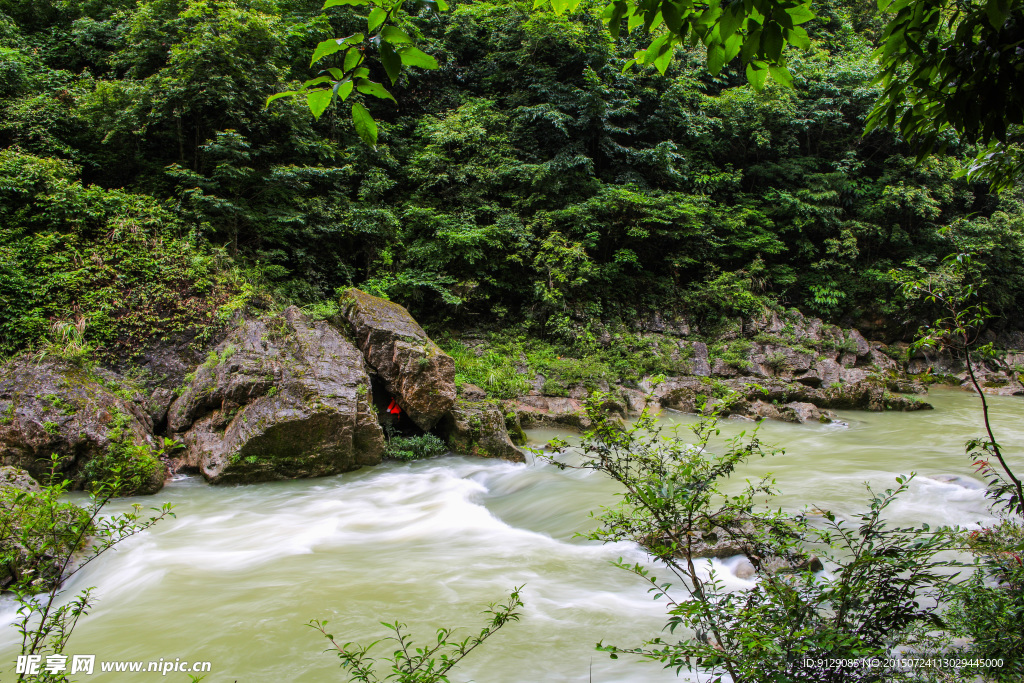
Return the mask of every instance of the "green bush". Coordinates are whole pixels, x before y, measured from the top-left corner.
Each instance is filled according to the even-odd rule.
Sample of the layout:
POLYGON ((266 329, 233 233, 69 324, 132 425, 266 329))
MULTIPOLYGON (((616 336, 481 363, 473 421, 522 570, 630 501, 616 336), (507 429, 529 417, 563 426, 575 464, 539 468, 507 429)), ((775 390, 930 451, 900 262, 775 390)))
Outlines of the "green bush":
POLYGON ((406 461, 410 461, 434 457, 448 452, 447 446, 443 440, 432 434, 427 433, 416 436, 403 436, 397 435, 389 437, 385 452, 385 457, 406 461))
POLYGON ((6 589, 27 580, 38 582, 38 586, 45 586, 59 578, 61 569, 60 558, 77 552, 84 544, 90 531, 89 515, 79 506, 62 499, 65 489, 58 487, 46 487, 38 491, 23 491, 12 486, 0 485, 0 589, 6 589))
MULTIPOLYGON (((598 646, 615 657, 628 653, 661 662, 667 669, 695 671, 717 681, 727 677, 736 683, 810 682, 843 683, 895 680, 899 668, 886 662, 914 625, 935 623, 936 599, 947 579, 940 572, 951 563, 940 558, 953 542, 948 529, 890 528, 884 520, 886 508, 908 489, 909 478, 897 477, 897 487, 878 494, 869 489, 869 508, 848 522, 827 511, 819 527, 811 526, 805 517, 772 510, 766 503, 776 492, 771 476, 750 483, 739 494, 723 494, 720 484, 751 458, 772 455, 755 436, 738 436, 713 453, 708 442, 719 433, 714 418, 705 418, 692 426, 693 435, 664 437, 646 409, 633 427, 624 427, 601 413, 602 395, 587 401, 587 411, 595 426, 579 447, 586 460, 576 467, 603 472, 623 488, 619 504, 604 509, 599 518, 603 526, 589 537, 606 542, 633 541, 645 548, 658 565, 654 571, 641 564, 618 563, 646 583, 656 599, 667 599, 666 634, 637 647, 598 646), (712 569, 701 568, 701 543, 715 544, 729 539, 754 567, 755 586, 731 591, 712 569), (863 657, 878 657, 882 663, 878 668, 858 666, 863 657), (830 573, 821 575, 812 555, 823 556, 830 573), (669 581, 659 580, 652 572, 665 570, 669 581)), ((551 444, 555 454, 565 453, 570 444, 556 441, 551 444)))
POLYGON ((106 452, 86 463, 82 470, 86 490, 105 491, 110 490, 116 495, 131 495, 145 488, 162 466, 153 448, 147 445, 135 443, 130 425, 130 416, 122 412, 116 412, 112 421, 108 433, 110 444, 106 452))

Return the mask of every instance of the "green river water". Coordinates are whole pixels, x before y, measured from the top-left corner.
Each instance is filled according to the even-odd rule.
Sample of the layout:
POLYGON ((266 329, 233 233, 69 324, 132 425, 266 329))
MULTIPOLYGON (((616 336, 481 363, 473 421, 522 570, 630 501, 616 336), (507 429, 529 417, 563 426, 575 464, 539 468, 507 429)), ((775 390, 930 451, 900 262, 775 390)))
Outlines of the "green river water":
MULTIPOLYGON (((654 664, 608 658, 592 648, 598 640, 629 647, 657 633, 664 622, 663 604, 652 601, 636 578, 608 564, 620 557, 642 562, 644 555, 628 543, 604 546, 573 537, 593 527, 589 512, 614 501, 615 487, 599 474, 470 458, 450 457, 412 464, 389 464, 329 478, 233 487, 209 487, 196 477, 176 480, 154 497, 136 500, 148 506, 171 501, 178 515, 93 563, 67 586, 70 593, 95 585, 96 605, 70 641, 66 654, 95 654, 98 660, 206 660, 213 664, 206 682, 346 681, 320 635, 304 625, 311 618, 328 619, 338 639, 367 642, 385 634, 378 622, 401 619, 424 639, 438 626, 481 627, 483 606, 504 597, 513 586, 525 585, 523 621, 506 627, 458 667, 452 681, 519 683, 534 681, 653 682, 681 680, 654 664)), ((888 487, 899 473, 919 473, 909 492, 890 509, 895 522, 970 525, 990 521, 980 487, 963 452, 964 440, 982 434, 978 398, 964 392, 937 389, 927 398, 937 409, 914 414, 841 412, 849 426, 762 423, 760 439, 786 448, 784 454, 749 464, 742 476, 773 472, 783 493, 779 504, 794 509, 810 504, 848 514, 865 504, 864 481, 888 487), (958 484, 934 480, 937 475, 959 475, 958 484)), ((1024 471, 1024 428, 1021 398, 992 397, 997 437, 1024 471)), ((96 673, 79 681, 188 681, 184 673, 96 673)), ((0 630, 0 681, 12 678, 16 633, 9 627, 0 630)), ((725 420, 723 436, 753 429, 752 423, 725 420)), ((12 622, 13 604, 0 601, 0 621, 12 622)), ((558 433, 537 430, 529 435, 538 445, 558 433)), ((665 413, 665 423, 687 423, 693 417, 665 413)), ((119 501, 112 509, 124 509, 133 501, 119 501)), ((730 560, 717 564, 727 572, 730 560)))

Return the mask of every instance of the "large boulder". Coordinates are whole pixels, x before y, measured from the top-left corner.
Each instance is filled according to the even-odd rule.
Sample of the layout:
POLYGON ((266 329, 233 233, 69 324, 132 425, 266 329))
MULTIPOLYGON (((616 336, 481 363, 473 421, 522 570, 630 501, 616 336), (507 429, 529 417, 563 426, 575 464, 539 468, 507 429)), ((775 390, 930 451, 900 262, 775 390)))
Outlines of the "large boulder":
POLYGON ((372 406, 370 381, 361 352, 328 322, 312 320, 292 306, 282 314, 242 321, 196 370, 180 397, 172 405, 167 416, 169 432, 180 435, 187 447, 178 469, 198 469, 210 483, 238 483, 329 475, 380 463, 384 449, 383 435, 372 406))
POLYGON ((592 422, 586 414, 582 401, 575 399, 560 397, 536 396, 524 396, 506 403, 506 408, 516 413, 523 428, 550 427, 571 429, 582 432, 592 427, 592 422))
POLYGON ((468 401, 460 399, 438 425, 438 431, 444 435, 450 449, 457 454, 499 458, 517 462, 525 462, 525 457, 522 451, 513 444, 506 425, 506 418, 500 406, 484 401, 468 401))
POLYGON ((369 364, 383 380, 401 408, 423 431, 429 431, 452 408, 456 398, 454 361, 433 342, 405 308, 393 302, 350 288, 341 298, 343 314, 352 328, 354 338, 369 364))
POLYGON ((167 470, 155 455, 150 419, 143 408, 117 383, 117 377, 109 372, 91 372, 76 365, 57 360, 36 363, 22 357, 0 367, 0 464, 25 468, 35 479, 44 479, 52 470, 71 480, 76 488, 87 487, 96 482, 111 481, 115 472, 119 472, 122 494, 149 494, 161 490, 167 470))

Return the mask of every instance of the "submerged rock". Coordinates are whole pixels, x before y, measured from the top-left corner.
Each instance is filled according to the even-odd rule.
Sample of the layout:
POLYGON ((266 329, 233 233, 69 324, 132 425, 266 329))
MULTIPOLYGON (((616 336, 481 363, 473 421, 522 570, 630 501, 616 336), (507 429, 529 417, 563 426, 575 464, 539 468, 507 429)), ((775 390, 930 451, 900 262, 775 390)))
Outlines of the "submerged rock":
POLYGON ((399 405, 422 430, 429 431, 450 410, 456 399, 454 361, 433 342, 405 308, 397 304, 351 288, 341 298, 343 313, 352 328, 355 341, 364 354, 366 360, 384 381, 399 405))
POLYGON ((282 314, 265 318, 245 320, 225 339, 198 369, 168 413, 168 429, 181 437, 188 448, 178 467, 198 469, 210 483, 237 483, 330 475, 380 463, 384 449, 383 435, 372 406, 369 380, 362 354, 330 323, 311 320, 293 306, 282 314))
POLYGON ((522 451, 514 445, 507 429, 506 418, 500 406, 485 401, 468 401, 460 399, 438 425, 438 431, 445 436, 447 442, 452 451, 458 454, 500 458, 517 462, 525 462, 525 457, 522 451))
POLYGON ((57 474, 67 477, 79 488, 95 481, 109 481, 115 471, 119 471, 123 483, 122 494, 150 494, 162 489, 167 470, 154 454, 150 419, 141 405, 117 394, 116 376, 108 372, 101 376, 64 361, 48 360, 37 364, 21 357, 0 367, 0 463, 23 468, 34 478, 43 479, 54 468, 57 474))

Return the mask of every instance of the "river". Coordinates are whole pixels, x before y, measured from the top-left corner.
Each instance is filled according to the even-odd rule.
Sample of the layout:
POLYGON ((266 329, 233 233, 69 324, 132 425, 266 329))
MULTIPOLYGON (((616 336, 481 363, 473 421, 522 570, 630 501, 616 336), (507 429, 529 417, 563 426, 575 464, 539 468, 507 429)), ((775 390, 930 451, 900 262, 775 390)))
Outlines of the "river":
MULTIPOLYGON (((391 463, 329 478, 233 487, 210 487, 195 477, 175 480, 156 496, 115 502, 110 510, 124 510, 133 501, 149 506, 172 502, 178 515, 93 562, 66 587, 71 593, 95 585, 96 603, 67 646, 67 654, 95 654, 98 660, 211 661, 207 682, 346 681, 334 656, 323 652, 326 641, 304 623, 327 618, 337 639, 367 643, 386 634, 379 621, 403 620, 423 642, 440 626, 482 627, 485 604, 503 599, 514 586, 523 586, 523 620, 505 627, 455 670, 451 680, 508 683, 535 681, 653 682, 681 680, 654 664, 618 659, 593 651, 597 640, 628 647, 658 633, 664 621, 663 604, 653 601, 636 578, 609 565, 619 557, 642 562, 644 555, 628 543, 604 546, 575 537, 595 526, 588 513, 614 501, 615 487, 599 474, 470 458, 448 457, 410 464, 391 463)), ((786 453, 748 464, 740 478, 773 472, 783 493, 779 504, 793 510, 809 503, 845 514, 864 506, 863 481, 890 487, 896 474, 918 472, 910 491, 889 510, 894 522, 971 525, 990 521, 981 490, 963 450, 964 441, 982 433, 978 398, 956 390, 936 390, 927 398, 937 409, 915 413, 841 412, 849 427, 762 422, 759 438, 784 448, 786 453), (960 475, 959 484, 934 480, 935 475, 960 475)), ((1024 437, 1020 398, 992 397, 997 436, 1022 472, 1024 437)), ((13 668, 16 632, 9 627, 0 632, 0 678, 7 680, 13 668)), ((163 678, 159 673, 97 674, 82 681, 153 681, 163 678)), ((754 429, 752 423, 724 420, 723 436, 754 429)), ((683 426, 694 418, 666 413, 663 424, 683 426)), ((8 598, 0 606, 0 620, 10 624, 14 610, 8 598)), ((538 445, 557 433, 535 430, 529 436, 538 445)), ((187 675, 172 672, 164 680, 188 681, 187 675)))

